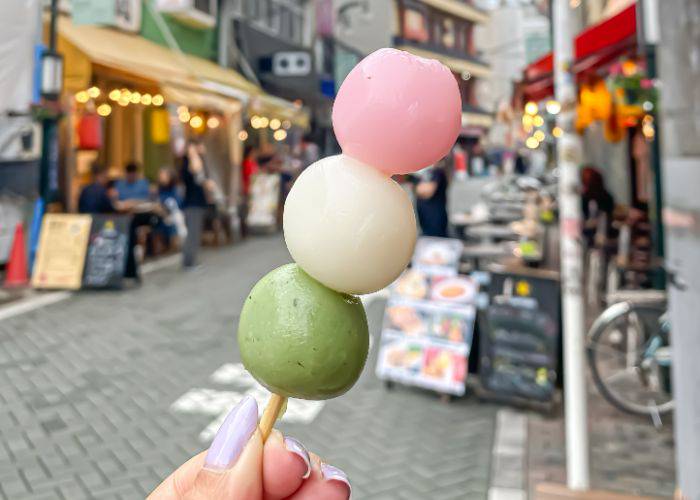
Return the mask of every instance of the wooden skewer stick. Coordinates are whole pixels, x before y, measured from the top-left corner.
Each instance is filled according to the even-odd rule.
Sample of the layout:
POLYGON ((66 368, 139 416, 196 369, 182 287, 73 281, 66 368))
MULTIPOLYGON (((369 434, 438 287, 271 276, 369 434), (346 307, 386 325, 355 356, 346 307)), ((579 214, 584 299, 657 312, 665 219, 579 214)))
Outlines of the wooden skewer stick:
POLYGON ((286 397, 273 393, 270 398, 261 418, 259 426, 262 436, 263 443, 267 440, 278 417, 287 400, 286 397))

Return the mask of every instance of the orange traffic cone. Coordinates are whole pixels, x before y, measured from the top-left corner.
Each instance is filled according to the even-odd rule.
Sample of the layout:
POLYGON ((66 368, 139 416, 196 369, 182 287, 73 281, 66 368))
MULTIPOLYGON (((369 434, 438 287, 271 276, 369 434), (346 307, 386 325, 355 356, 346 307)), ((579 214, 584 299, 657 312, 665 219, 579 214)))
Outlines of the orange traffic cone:
POLYGON ((5 287, 18 287, 28 285, 28 270, 23 229, 22 223, 17 223, 12 245, 6 270, 5 287))

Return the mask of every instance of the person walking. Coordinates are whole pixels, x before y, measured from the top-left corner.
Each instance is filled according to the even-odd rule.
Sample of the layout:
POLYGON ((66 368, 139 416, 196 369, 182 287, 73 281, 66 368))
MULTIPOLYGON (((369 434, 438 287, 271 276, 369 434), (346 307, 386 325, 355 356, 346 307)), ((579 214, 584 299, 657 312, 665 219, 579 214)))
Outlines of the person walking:
POLYGON ((183 208, 187 230, 187 234, 183 248, 183 268, 188 269, 193 268, 197 263, 197 258, 200 246, 205 215, 208 204, 206 192, 207 179, 204 161, 205 150, 203 145, 195 140, 190 140, 187 144, 180 171, 181 180, 184 185, 185 191, 183 203, 183 208))
POLYGON ((419 173, 420 176, 415 188, 416 198, 416 208, 421 229, 424 236, 443 237, 447 237, 448 220, 447 207, 447 196, 448 178, 442 163, 427 168, 419 173))

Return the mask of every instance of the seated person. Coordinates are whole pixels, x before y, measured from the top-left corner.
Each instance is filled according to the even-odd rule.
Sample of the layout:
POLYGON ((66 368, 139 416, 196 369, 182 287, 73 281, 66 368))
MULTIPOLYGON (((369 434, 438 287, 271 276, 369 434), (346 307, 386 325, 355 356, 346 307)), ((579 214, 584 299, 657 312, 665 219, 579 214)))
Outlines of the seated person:
POLYGON ((109 181, 106 168, 98 163, 92 163, 91 170, 92 182, 83 188, 80 194, 78 205, 78 211, 81 213, 112 213, 117 211, 115 204, 110 194, 108 187, 109 181))
POLYGON ((150 199, 150 189, 149 182, 144 178, 140 176, 139 166, 133 162, 126 165, 125 170, 125 178, 117 181, 115 185, 120 201, 126 201, 130 200, 137 201, 146 201, 150 199))

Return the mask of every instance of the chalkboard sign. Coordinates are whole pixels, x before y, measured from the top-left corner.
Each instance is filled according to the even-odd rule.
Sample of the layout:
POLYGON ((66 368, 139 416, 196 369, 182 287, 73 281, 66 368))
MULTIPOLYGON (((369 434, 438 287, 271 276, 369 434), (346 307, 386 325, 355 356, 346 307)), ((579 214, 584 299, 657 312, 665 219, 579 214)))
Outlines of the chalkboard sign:
POLYGON ((490 303, 484 316, 480 349, 480 370, 482 385, 485 389, 501 397, 548 402, 552 400, 558 380, 560 343, 560 291, 559 282, 555 274, 547 271, 540 273, 534 271, 492 273, 489 295, 490 303))
POLYGON ((122 215, 94 215, 90 234, 82 286, 92 288, 121 288, 125 269, 128 249, 130 216, 122 215))

